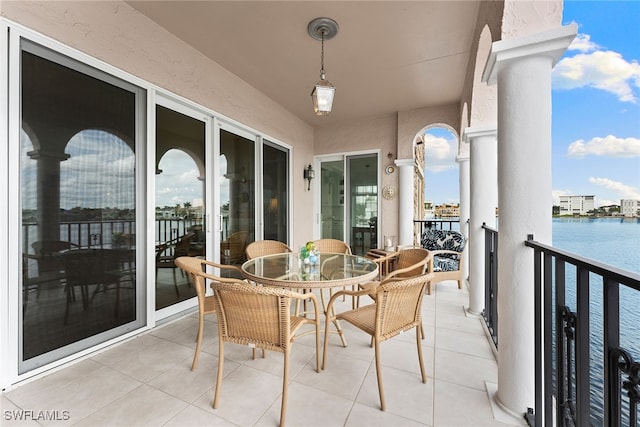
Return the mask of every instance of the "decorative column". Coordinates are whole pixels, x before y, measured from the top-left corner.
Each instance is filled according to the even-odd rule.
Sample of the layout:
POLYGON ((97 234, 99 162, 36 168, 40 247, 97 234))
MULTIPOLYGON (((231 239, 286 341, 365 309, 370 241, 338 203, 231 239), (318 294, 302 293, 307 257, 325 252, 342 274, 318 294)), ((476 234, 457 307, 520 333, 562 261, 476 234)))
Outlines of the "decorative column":
POLYGON ((477 126, 464 129, 463 139, 470 144, 471 205, 467 259, 469 260, 469 312, 475 315, 480 315, 484 309, 485 289, 485 238, 482 226, 484 222, 492 228, 496 228, 496 220, 495 209, 498 205, 498 171, 496 130, 495 126, 477 126))
POLYGON ((552 187, 551 178, 551 74, 552 68, 575 37, 577 25, 571 25, 522 37, 498 41, 493 43, 483 77, 489 84, 498 84, 498 170, 499 232, 498 271, 499 295, 497 304, 499 321, 498 336, 498 380, 497 403, 510 412, 520 417, 534 404, 534 381, 535 359, 534 332, 534 271, 532 251, 523 245, 529 234, 534 234, 537 241, 551 244, 552 187))
MULTIPOLYGON (((468 241, 469 235, 470 203, 470 159, 469 155, 464 155, 462 156, 457 156, 456 161, 459 166, 459 217, 459 221, 460 232, 466 236, 468 241)), ((467 278, 469 275, 469 258, 466 256, 462 266, 463 278, 467 278)))
POLYGON ((62 152, 55 153, 51 152, 46 152, 40 149, 26 153, 30 158, 37 161, 37 202, 38 236, 38 240, 60 240, 60 163, 68 159, 69 155, 62 152))
POLYGON ((412 157, 411 159, 397 159, 394 163, 398 166, 399 172, 399 185, 398 194, 399 212, 398 219, 399 225, 398 246, 413 245, 413 234, 414 230, 413 221, 413 209, 414 181, 413 183, 415 161, 412 157))

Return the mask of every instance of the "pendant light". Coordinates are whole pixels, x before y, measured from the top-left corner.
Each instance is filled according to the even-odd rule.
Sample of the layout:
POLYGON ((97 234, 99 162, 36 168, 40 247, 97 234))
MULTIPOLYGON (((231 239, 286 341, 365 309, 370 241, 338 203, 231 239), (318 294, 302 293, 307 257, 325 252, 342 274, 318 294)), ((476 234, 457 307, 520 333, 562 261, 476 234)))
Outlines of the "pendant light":
POLYGON ((337 33, 338 29, 338 25, 333 19, 324 17, 313 19, 308 25, 308 33, 313 38, 321 41, 321 59, 320 80, 316 82, 311 94, 315 115, 327 115, 331 112, 335 90, 335 86, 327 80, 324 68, 324 41, 333 38, 337 33))

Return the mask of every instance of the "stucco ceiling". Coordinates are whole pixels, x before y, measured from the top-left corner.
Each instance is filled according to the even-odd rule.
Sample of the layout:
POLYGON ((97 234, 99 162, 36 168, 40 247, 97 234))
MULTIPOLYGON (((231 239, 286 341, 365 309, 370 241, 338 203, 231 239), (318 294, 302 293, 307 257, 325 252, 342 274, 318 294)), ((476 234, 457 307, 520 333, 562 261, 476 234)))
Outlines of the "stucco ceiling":
POLYGON ((127 1, 130 5, 196 49, 250 84, 314 127, 459 101, 462 92, 479 2, 475 1, 147 1, 127 1), (315 81, 319 79, 321 43, 307 35, 307 25, 312 19, 324 16, 332 18, 340 25, 337 37, 325 42, 325 66, 327 78, 337 87, 333 111, 329 116, 318 117, 313 114, 310 94, 315 81))

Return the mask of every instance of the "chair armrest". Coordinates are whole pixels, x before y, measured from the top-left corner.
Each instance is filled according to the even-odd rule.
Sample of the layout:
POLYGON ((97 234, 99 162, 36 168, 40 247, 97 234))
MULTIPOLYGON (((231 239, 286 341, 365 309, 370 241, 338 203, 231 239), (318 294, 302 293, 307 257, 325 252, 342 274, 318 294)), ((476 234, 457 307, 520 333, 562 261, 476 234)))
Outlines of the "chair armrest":
POLYGON ((313 304, 314 308, 315 319, 319 319, 319 313, 317 297, 311 292, 309 292, 304 294, 297 292, 291 292, 291 298, 292 298, 300 300, 311 300, 313 304))

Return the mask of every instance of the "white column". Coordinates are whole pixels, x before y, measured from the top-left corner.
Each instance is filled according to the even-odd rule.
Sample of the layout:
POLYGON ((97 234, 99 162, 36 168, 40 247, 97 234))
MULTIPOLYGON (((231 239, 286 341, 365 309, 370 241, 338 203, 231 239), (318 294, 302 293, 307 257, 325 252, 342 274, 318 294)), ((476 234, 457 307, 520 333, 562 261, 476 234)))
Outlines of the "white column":
POLYGON ((398 217, 399 227, 398 246, 409 245, 413 245, 413 234, 414 230, 413 221, 414 185, 414 168, 415 162, 412 157, 411 159, 397 159, 394 163, 398 166, 399 172, 399 187, 398 191, 399 207, 399 213, 398 217))
MULTIPOLYGON (((459 196, 460 200, 459 215, 459 220, 460 232, 466 236, 468 241, 469 235, 470 203, 470 158, 468 154, 463 156, 457 156, 456 161, 459 167, 459 196)), ((463 278, 467 278, 469 274, 469 258, 466 256, 462 266, 463 278)))
POLYGON ((467 257, 469 261, 469 312, 477 315, 481 314, 484 308, 485 288, 485 239, 482 227, 484 222, 492 228, 496 227, 495 209, 498 205, 498 174, 496 130, 495 126, 477 126, 464 129, 463 137, 470 145, 471 206, 469 230, 469 239, 467 257))
POLYGON ((498 384, 497 401, 505 409, 520 417, 530 407, 534 407, 534 372, 535 368, 534 323, 534 273, 532 251, 523 245, 529 233, 542 243, 551 243, 552 186, 551 181, 551 70, 574 38, 578 27, 573 25, 523 37, 498 41, 493 43, 482 80, 498 84, 498 198, 499 202, 498 299, 498 384))

